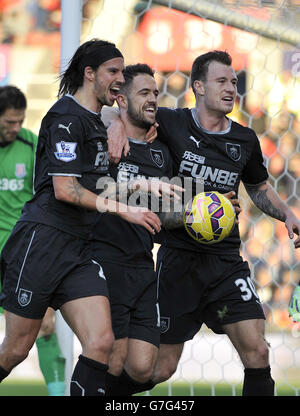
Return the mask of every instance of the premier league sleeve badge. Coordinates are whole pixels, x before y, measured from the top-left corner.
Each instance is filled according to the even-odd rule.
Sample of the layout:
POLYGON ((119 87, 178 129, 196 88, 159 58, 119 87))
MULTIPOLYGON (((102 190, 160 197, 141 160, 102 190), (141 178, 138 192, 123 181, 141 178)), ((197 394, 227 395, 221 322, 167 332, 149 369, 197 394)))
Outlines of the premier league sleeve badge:
POLYGON ((69 162, 74 160, 78 157, 77 156, 75 151, 77 144, 76 142, 68 142, 63 141, 56 143, 56 147, 57 151, 55 152, 54 153, 56 158, 61 161, 65 162, 69 162))

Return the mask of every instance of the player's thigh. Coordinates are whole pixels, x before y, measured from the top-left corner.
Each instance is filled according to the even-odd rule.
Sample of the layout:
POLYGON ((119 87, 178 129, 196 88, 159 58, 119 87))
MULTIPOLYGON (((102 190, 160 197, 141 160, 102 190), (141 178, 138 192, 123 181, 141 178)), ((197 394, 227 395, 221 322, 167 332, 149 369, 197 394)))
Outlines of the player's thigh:
POLYGON ((128 343, 128 351, 125 366, 126 371, 132 376, 135 374, 139 375, 143 375, 146 379, 150 379, 152 376, 157 358, 158 352, 158 348, 150 342, 146 342, 142 340, 129 338, 128 343))
POLYGON ((112 351, 109 358, 109 373, 110 373, 116 376, 119 376, 122 372, 125 362, 127 356, 128 346, 128 338, 126 337, 127 338, 123 338, 115 340, 113 344, 112 351))
POLYGON ((44 317, 42 321, 40 330, 38 336, 39 337, 41 337, 52 334, 55 330, 55 322, 54 324, 55 311, 51 308, 49 306, 44 317))
POLYGON ((107 348, 111 349, 113 340, 113 336, 111 324, 110 311, 110 307, 108 299, 106 296, 91 296, 75 299, 65 303, 61 308, 61 313, 66 321, 78 338, 82 345, 83 349, 96 350, 103 348, 107 348))
POLYGON ((158 355, 154 371, 153 380, 155 383, 159 383, 163 381, 167 380, 174 374, 176 370, 183 351, 184 343, 177 344, 161 344, 159 348, 158 355))
POLYGON ((253 359, 256 363, 257 359, 263 363, 260 365, 267 365, 268 357, 268 347, 264 337, 265 335, 265 319, 251 319, 224 325, 223 329, 238 352, 245 366, 251 366, 251 362, 253 359))
POLYGON ((240 349, 245 350, 253 348, 253 346, 257 345, 259 342, 264 341, 265 327, 265 320, 261 319, 248 319, 250 320, 245 320, 231 324, 223 325, 223 329, 230 339, 232 343, 240 349))
POLYGON ((35 319, 25 318, 8 311, 7 310, 5 315, 6 325, 6 329, 5 336, 3 342, 1 346, 1 352, 0 354, 2 363, 2 354, 5 354, 7 356, 14 356, 17 358, 24 359, 29 352, 33 345, 36 339, 41 323, 41 319, 35 319))
POLYGON ((218 334, 223 334, 225 325, 254 320, 265 320, 265 315, 260 300, 250 276, 250 271, 248 263, 244 261, 239 255, 235 255, 221 256, 215 261, 219 276, 221 276, 221 270, 227 268, 227 273, 217 280, 215 285, 208 289, 206 296, 206 303, 200 312, 203 320, 209 328, 218 334))

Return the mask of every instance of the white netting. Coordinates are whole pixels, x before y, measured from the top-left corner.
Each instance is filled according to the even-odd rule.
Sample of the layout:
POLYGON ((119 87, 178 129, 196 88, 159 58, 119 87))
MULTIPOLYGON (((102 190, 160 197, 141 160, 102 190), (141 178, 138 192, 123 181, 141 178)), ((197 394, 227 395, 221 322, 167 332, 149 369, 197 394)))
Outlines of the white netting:
MULTIPOLYGON (((300 53, 296 46, 300 41, 300 7, 297 1, 242 1, 180 1, 90 0, 85 3, 82 40, 97 37, 114 41, 124 54, 127 63, 146 62, 155 69, 160 91, 160 105, 173 107, 194 105, 194 99, 189 86, 189 70, 194 57, 211 49, 225 49, 233 56, 233 65, 239 76, 238 99, 231 117, 239 122, 255 129, 259 137, 270 175, 270 180, 281 196, 300 217, 299 184, 300 161, 299 148, 300 126, 300 53)), ((270 355, 273 376, 277 380, 277 394, 299 394, 300 388, 298 376, 300 364, 299 327, 292 323, 287 312, 287 306, 293 289, 300 279, 299 259, 300 251, 295 251, 288 238, 284 224, 274 221, 255 209, 242 187, 240 192, 243 210, 240 220, 240 227, 242 239, 242 255, 250 262, 252 278, 256 285, 267 316, 266 337, 271 346, 270 355)), ((186 394, 197 394, 197 383, 207 383, 206 394, 223 394, 219 387, 224 382, 228 387, 229 394, 239 394, 235 387, 243 380, 243 369, 236 352, 232 347, 226 336, 217 336, 205 327, 193 340, 187 343, 177 372, 168 383, 166 394, 177 394, 173 387, 180 381, 188 383, 189 389, 186 394)))

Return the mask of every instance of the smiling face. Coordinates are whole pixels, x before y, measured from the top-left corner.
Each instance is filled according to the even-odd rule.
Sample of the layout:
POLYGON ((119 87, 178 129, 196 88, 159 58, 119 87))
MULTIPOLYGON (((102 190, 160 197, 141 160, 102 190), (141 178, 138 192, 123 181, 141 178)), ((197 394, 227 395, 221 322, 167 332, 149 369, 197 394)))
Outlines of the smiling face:
POLYGON ((157 100, 159 92, 154 78, 150 75, 146 74, 137 74, 134 78, 130 86, 129 92, 127 98, 127 116, 129 121, 135 126, 147 129, 155 123, 155 118, 157 110, 157 100))
POLYGON ((212 61, 209 65, 205 81, 194 81, 199 83, 198 94, 203 97, 206 110, 211 113, 213 112, 219 115, 225 115, 231 112, 233 108, 237 93, 237 77, 232 67, 215 61, 212 61))
POLYGON ((124 82, 123 72, 124 68, 124 62, 123 58, 119 57, 107 61, 100 65, 95 73, 94 86, 93 91, 98 101, 101 106, 105 105, 109 106, 113 105, 119 91, 120 87, 124 82))

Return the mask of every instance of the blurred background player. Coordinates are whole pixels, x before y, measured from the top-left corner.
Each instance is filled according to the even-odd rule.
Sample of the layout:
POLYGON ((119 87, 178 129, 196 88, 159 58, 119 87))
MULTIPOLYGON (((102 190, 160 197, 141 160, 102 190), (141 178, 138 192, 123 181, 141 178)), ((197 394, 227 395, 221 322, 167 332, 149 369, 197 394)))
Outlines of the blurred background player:
MULTIPOLYGON (((176 370, 185 342, 193 338, 204 323, 216 333, 226 333, 239 354, 244 367, 244 378, 243 395, 274 395, 274 382, 271 376, 268 345, 265 339, 265 316, 251 279, 248 263, 239 256, 240 239, 237 225, 231 235, 218 244, 210 246, 197 243, 190 238, 183 227, 169 231, 159 250, 157 261, 157 268, 160 282, 159 301, 161 313, 161 343, 153 382, 157 383, 167 380, 176 370)), ((290 240, 294 238, 294 233, 299 235, 300 222, 267 181, 268 173, 264 165, 259 142, 255 132, 229 119, 226 115, 232 111, 237 92, 237 78, 231 64, 231 57, 224 51, 214 51, 197 57, 193 64, 191 75, 191 85, 196 98, 196 107, 191 109, 177 109, 159 108, 157 115, 159 126, 158 133, 161 140, 167 144, 174 161, 175 174, 195 180, 204 179, 204 191, 217 190, 223 193, 234 190, 237 197, 240 182, 242 180, 251 199, 258 208, 268 215, 285 223, 290 240)), ((113 160, 117 160, 120 154, 113 146, 111 151, 113 160)), ((295 249, 300 247, 300 238, 294 240, 295 249)))
MULTIPOLYGON (((159 313, 157 294, 158 288, 152 253, 154 236, 143 227, 125 221, 121 218, 107 214, 101 214, 94 228, 92 240, 93 256, 102 266, 106 277, 109 292, 112 317, 112 324, 115 337, 112 353, 109 360, 109 368, 106 381, 106 395, 130 395, 142 387, 141 391, 145 390, 145 383, 152 378, 160 340, 159 313)), ((146 134, 150 126, 154 124, 157 105, 158 90, 152 69, 143 63, 126 67, 123 73, 126 82, 121 86, 117 99, 120 112, 130 144, 130 153, 117 164, 110 166, 111 177, 119 184, 119 189, 125 184, 138 180, 150 179, 152 192, 156 188, 170 186, 158 180, 158 178, 172 178, 172 161, 167 146, 157 140, 152 144, 146 143, 146 134)), ((140 202, 135 197, 134 202, 148 207, 148 193, 140 202)), ((181 189, 176 186, 172 189, 181 189)), ((160 209, 157 203, 156 210, 160 209)))
POLYGON ((290 316, 294 322, 300 322, 300 281, 298 285, 299 286, 296 286, 292 294, 290 302, 288 307, 288 311, 290 316))
MULTIPOLYGON (((27 104, 25 95, 17 87, 8 85, 0 88, 0 253, 20 215, 25 202, 33 197, 33 176, 37 137, 33 132, 22 127, 25 117, 25 113, 27 104)), ((50 395, 55 396, 65 395, 65 360, 61 353, 55 330, 55 316, 53 308, 49 308, 42 322, 41 328, 36 343, 40 367, 50 395)))

